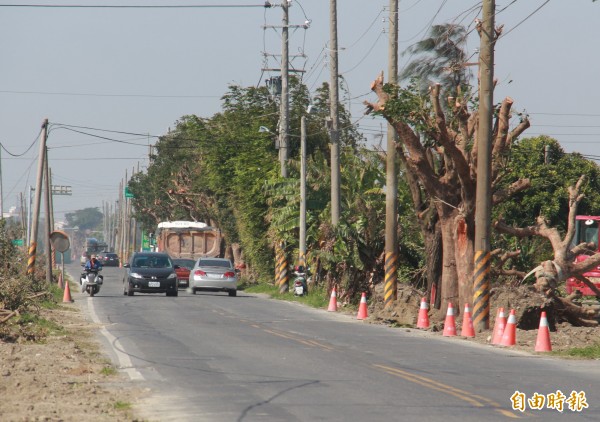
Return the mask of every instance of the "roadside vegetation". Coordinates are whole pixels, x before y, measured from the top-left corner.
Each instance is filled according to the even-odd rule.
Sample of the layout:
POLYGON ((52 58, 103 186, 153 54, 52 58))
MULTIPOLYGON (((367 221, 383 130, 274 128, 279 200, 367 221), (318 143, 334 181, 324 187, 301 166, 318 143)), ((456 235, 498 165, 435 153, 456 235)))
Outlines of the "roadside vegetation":
POLYGON ((43 318, 39 312, 43 309, 50 309, 57 308, 63 294, 61 289, 54 283, 48 285, 45 275, 44 257, 38 257, 40 260, 32 277, 26 276, 27 262, 27 256, 21 249, 12 244, 12 239, 21 238, 19 228, 12 226, 8 226, 6 220, 0 220, 0 341, 8 342, 19 341, 42 341, 47 335, 60 333, 63 329, 59 325, 43 318))
POLYGON ((600 359, 600 343, 599 343, 585 347, 579 347, 573 348, 567 351, 557 352, 552 352, 553 355, 583 359, 597 360, 600 359))

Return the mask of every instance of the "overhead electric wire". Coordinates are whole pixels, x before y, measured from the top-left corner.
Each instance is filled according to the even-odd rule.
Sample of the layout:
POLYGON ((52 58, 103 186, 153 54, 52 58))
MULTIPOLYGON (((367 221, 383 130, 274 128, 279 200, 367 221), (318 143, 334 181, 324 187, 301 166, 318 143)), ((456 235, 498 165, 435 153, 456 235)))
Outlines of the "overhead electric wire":
POLYGON ((257 7, 266 8, 271 7, 266 5, 269 2, 258 5, 228 4, 187 5, 98 5, 89 5, 75 4, 71 5, 59 4, 50 4, 46 5, 42 4, 0 4, 0 7, 39 8, 92 8, 115 9, 175 9, 198 8, 259 8, 257 7))
POLYGON ((42 130, 41 128, 40 131, 34 140, 31 144, 27 149, 26 151, 21 154, 16 154, 12 153, 6 149, 6 147, 1 143, 0 142, 0 147, 8 154, 13 157, 20 157, 24 155, 31 150, 31 149, 35 144, 38 140, 41 134, 42 130))
POLYGON ((57 92, 33 91, 4 90, 0 90, 0 93, 17 94, 49 95, 64 96, 79 96, 102 97, 120 97, 143 98, 189 98, 193 99, 198 98, 219 98, 222 96, 214 95, 165 95, 143 94, 112 94, 90 93, 57 92))
POLYGON ((383 34, 383 32, 381 32, 371 47, 363 57, 352 67, 343 72, 340 73, 340 75, 344 75, 349 73, 353 71, 355 69, 371 54, 375 47, 375 46, 379 41, 383 34))
POLYGON ((506 32, 501 34, 498 38, 499 39, 503 38, 504 37, 517 28, 522 24, 529 19, 538 12, 550 2, 550 0, 547 0, 536 9, 517 24, 516 25, 506 32))

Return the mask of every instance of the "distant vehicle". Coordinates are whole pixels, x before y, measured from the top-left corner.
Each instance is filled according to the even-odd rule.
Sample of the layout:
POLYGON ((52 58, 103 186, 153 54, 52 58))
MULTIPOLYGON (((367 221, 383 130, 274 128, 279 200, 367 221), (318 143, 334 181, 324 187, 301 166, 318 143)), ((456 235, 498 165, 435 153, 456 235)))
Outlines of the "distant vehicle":
POLYGON ((221 253, 221 244, 222 238, 220 229, 209 226, 203 222, 180 221, 160 222, 154 235, 156 243, 156 251, 168 253, 173 259, 185 258, 195 260, 202 257, 218 257, 221 253))
MULTIPOLYGON (((583 242, 593 243, 593 250, 586 254, 583 253, 575 257, 575 262, 582 262, 594 253, 600 253, 599 235, 600 233, 600 216, 588 216, 578 215, 575 222, 576 226, 575 235, 571 244, 571 248, 583 242)), ((592 296, 596 294, 586 284, 574 277, 571 277, 566 280, 566 292, 570 294, 576 290, 580 291, 583 296, 592 296)), ((591 269, 582 275, 595 284, 595 287, 600 288, 600 266, 591 269)))
POLYGON ((188 287, 189 283, 189 279, 190 271, 195 265, 195 260, 191 259, 179 258, 175 258, 177 259, 172 259, 177 276, 178 280, 178 285, 181 287, 188 287))
POLYGON ((237 283, 239 270, 235 269, 232 263, 229 259, 219 258, 199 258, 191 271, 189 278, 189 288, 194 295, 198 291, 224 291, 228 292, 229 296, 237 296, 237 283))
POLYGON ((178 290, 177 275, 171 259, 168 254, 155 252, 138 252, 133 254, 129 262, 123 265, 126 270, 123 280, 123 295, 133 296, 134 292, 145 293, 166 293, 167 296, 178 296, 178 290))
POLYGON ((101 262, 103 266, 114 266, 118 267, 120 263, 119 257, 116 253, 112 253, 104 252, 99 254, 98 253, 98 258, 101 262))

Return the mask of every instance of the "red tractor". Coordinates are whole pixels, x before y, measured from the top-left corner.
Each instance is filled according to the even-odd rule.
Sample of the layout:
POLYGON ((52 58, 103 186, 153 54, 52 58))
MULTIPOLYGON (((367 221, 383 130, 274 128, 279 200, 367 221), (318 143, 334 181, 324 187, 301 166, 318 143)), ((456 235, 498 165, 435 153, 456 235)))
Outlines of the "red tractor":
MULTIPOLYGON (((600 216, 576 216, 576 232, 572 244, 574 246, 586 242, 591 242, 595 244, 594 249, 596 253, 600 253, 599 242, 600 216)), ((595 294, 591 289, 582 282, 573 277, 569 277, 566 282, 566 290, 570 295, 573 291, 578 290, 585 296, 594 296, 595 294)), ((599 266, 583 274, 587 278, 594 283, 596 287, 600 288, 600 266, 599 266)), ((590 255, 577 255, 576 262, 584 261, 590 255)))

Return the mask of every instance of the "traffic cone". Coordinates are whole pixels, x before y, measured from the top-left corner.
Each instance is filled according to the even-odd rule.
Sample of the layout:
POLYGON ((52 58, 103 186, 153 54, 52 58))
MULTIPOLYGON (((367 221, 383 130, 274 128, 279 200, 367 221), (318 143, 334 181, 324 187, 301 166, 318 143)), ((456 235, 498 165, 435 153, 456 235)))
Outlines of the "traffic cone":
POLYGON ((468 303, 467 303, 464 310, 462 327, 461 336, 468 337, 475 337, 475 333, 471 314, 471 311, 468 303))
POLYGON ((58 283, 57 283, 59 288, 62 289, 64 288, 63 283, 63 277, 62 272, 59 272, 58 277, 58 283))
POLYGON ((495 345, 499 345, 501 342, 504 330, 506 326, 506 317, 504 313, 504 308, 500 306, 497 316, 494 327, 494 331, 492 339, 491 344, 495 345))
POLYGON ((513 308, 510 312, 505 329, 504 330, 500 344, 500 346, 514 346, 516 343, 516 318, 515 311, 513 308))
POLYGON ((449 302, 448 305, 447 313, 444 325, 443 334, 443 336, 456 336, 456 332, 455 317, 454 310, 453 306, 451 302, 449 302))
POLYGON ((65 284, 63 300, 63 303, 69 303, 73 302, 73 299, 71 297, 69 285, 68 280, 65 284))
POLYGON ((429 307, 425 297, 424 296, 421 300, 417 323, 417 328, 421 328, 425 329, 429 328, 430 322, 429 324, 428 311, 428 307, 429 307))
POLYGON ((538 352, 548 352, 552 351, 549 333, 549 327, 546 312, 542 310, 540 321, 537 339, 536 338, 535 351, 538 352))
POLYGON ((357 319, 362 320, 366 319, 368 315, 366 293, 362 292, 361 299, 357 316, 357 319))
POLYGON ((330 300, 328 310, 330 312, 336 312, 337 310, 337 298, 336 289, 334 286, 331 293, 330 300))

